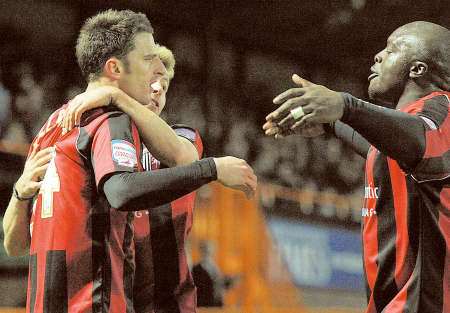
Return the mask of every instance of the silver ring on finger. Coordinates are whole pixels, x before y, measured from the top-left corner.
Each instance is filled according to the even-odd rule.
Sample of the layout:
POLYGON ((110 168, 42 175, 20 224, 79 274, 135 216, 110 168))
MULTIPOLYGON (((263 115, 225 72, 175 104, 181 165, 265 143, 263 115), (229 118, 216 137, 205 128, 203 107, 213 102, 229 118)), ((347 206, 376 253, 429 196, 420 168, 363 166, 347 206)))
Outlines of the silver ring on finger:
POLYGON ((302 107, 300 106, 296 108, 291 110, 290 112, 292 116, 295 119, 293 120, 298 120, 305 115, 305 113, 302 107))

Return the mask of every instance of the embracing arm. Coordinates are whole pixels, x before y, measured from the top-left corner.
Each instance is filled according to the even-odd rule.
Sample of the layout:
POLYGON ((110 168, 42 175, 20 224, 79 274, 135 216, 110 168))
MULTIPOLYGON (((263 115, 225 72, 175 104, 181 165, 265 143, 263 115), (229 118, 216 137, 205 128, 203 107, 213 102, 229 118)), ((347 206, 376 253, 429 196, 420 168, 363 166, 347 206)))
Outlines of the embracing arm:
POLYGON ((52 156, 53 148, 48 148, 31 154, 25 164, 24 171, 14 186, 15 190, 10 200, 3 219, 4 239, 4 246, 8 255, 13 256, 25 255, 28 251, 30 240, 29 229, 30 219, 29 215, 32 201, 35 194, 38 192, 41 185, 41 179, 45 173, 49 162, 52 156))
POLYGON ((163 120, 156 114, 116 87, 110 86, 102 86, 88 90, 72 99, 64 113, 64 117, 60 123, 65 131, 70 131, 76 124, 80 124, 81 117, 84 112, 95 108, 107 106, 111 104, 117 106, 120 110, 128 115, 135 123, 146 146, 151 149, 153 156, 169 167, 179 165, 187 164, 199 159, 195 147, 187 141, 177 136, 173 129, 163 120))
POLYGON ((4 239, 4 246, 6 253, 10 256, 18 256, 25 255, 28 251, 30 239, 29 230, 29 212, 31 200, 21 201, 12 196, 9 203, 3 219, 4 239))
POLYGON ((198 159, 198 153, 194 146, 187 140, 178 136, 170 126, 156 114, 143 106, 135 100, 120 90, 116 90, 114 94, 112 103, 118 107, 122 111, 129 115, 136 125, 140 133, 145 144, 151 151, 154 156, 163 163, 170 167, 178 165, 188 164, 198 159))

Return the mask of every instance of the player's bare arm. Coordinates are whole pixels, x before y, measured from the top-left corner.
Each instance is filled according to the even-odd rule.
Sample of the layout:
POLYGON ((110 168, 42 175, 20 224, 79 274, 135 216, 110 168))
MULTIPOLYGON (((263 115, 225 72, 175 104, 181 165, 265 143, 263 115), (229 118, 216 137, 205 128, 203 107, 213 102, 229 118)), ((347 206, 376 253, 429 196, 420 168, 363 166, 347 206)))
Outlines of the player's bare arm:
POLYGON ((44 176, 50 160, 55 149, 51 147, 31 154, 27 160, 22 174, 14 186, 14 190, 3 219, 4 237, 4 246, 8 255, 13 256, 25 255, 28 251, 30 241, 29 228, 29 211, 33 198, 39 191, 44 176))
POLYGON ((151 151, 154 156, 169 167, 180 165, 188 164, 198 159, 198 155, 194 146, 187 140, 178 136, 169 125, 156 114, 116 87, 108 86, 102 86, 85 92, 77 96, 70 102, 61 125, 69 132, 74 126, 79 124, 82 114, 87 111, 96 108, 111 105, 115 105, 119 109, 131 117, 135 123, 147 147, 151 148, 151 151))

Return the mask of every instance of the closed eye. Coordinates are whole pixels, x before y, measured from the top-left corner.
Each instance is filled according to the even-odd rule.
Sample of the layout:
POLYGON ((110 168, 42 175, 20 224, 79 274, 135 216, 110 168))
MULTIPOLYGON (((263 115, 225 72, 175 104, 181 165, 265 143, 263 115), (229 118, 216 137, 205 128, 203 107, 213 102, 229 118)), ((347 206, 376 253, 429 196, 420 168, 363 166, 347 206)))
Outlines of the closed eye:
POLYGON ((156 54, 148 54, 150 55, 145 55, 144 58, 144 60, 152 61, 154 59, 159 55, 156 54))

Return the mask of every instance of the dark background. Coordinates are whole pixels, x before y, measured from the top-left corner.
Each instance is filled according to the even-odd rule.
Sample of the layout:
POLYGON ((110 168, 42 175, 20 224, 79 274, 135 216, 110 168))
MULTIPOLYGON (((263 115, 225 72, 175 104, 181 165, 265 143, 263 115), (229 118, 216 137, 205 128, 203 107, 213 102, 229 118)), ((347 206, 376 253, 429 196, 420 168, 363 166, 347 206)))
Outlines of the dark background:
MULTIPOLYGON (((76 63, 74 49, 77 34, 84 20, 106 8, 129 9, 146 13, 155 29, 155 40, 173 49, 177 62, 174 80, 171 85, 164 116, 170 123, 181 122, 200 129, 208 155, 233 155, 244 158, 254 167, 262 184, 268 183, 301 190, 328 192, 344 196, 361 198, 363 181, 363 161, 333 138, 325 137, 313 140, 297 138, 289 138, 281 141, 265 138, 261 129, 265 115, 274 109, 273 97, 293 85, 290 78, 293 73, 336 90, 347 91, 367 100, 367 78, 374 54, 383 49, 388 35, 402 24, 417 20, 426 20, 450 27, 450 6, 448 0, 409 1, 405 0, 350 0, 334 1, 318 0, 290 1, 183 1, 165 0, 143 1, 0 1, 0 137, 6 145, 29 143, 50 113, 86 87, 76 63)), ((339 215, 335 208, 324 206, 303 207, 294 201, 276 199, 276 206, 285 210, 272 210, 274 203, 266 203, 268 214, 282 214, 294 219, 344 226, 358 229, 360 207, 356 204, 354 209, 339 215)), ((13 184, 22 171, 24 156, 2 151, 0 155, 0 213, 5 211, 13 184)), ((26 261, 12 261, 0 269, 3 282, 26 274, 26 261)), ((4 300, 0 299, 0 304, 20 304, 20 300, 4 300)))

